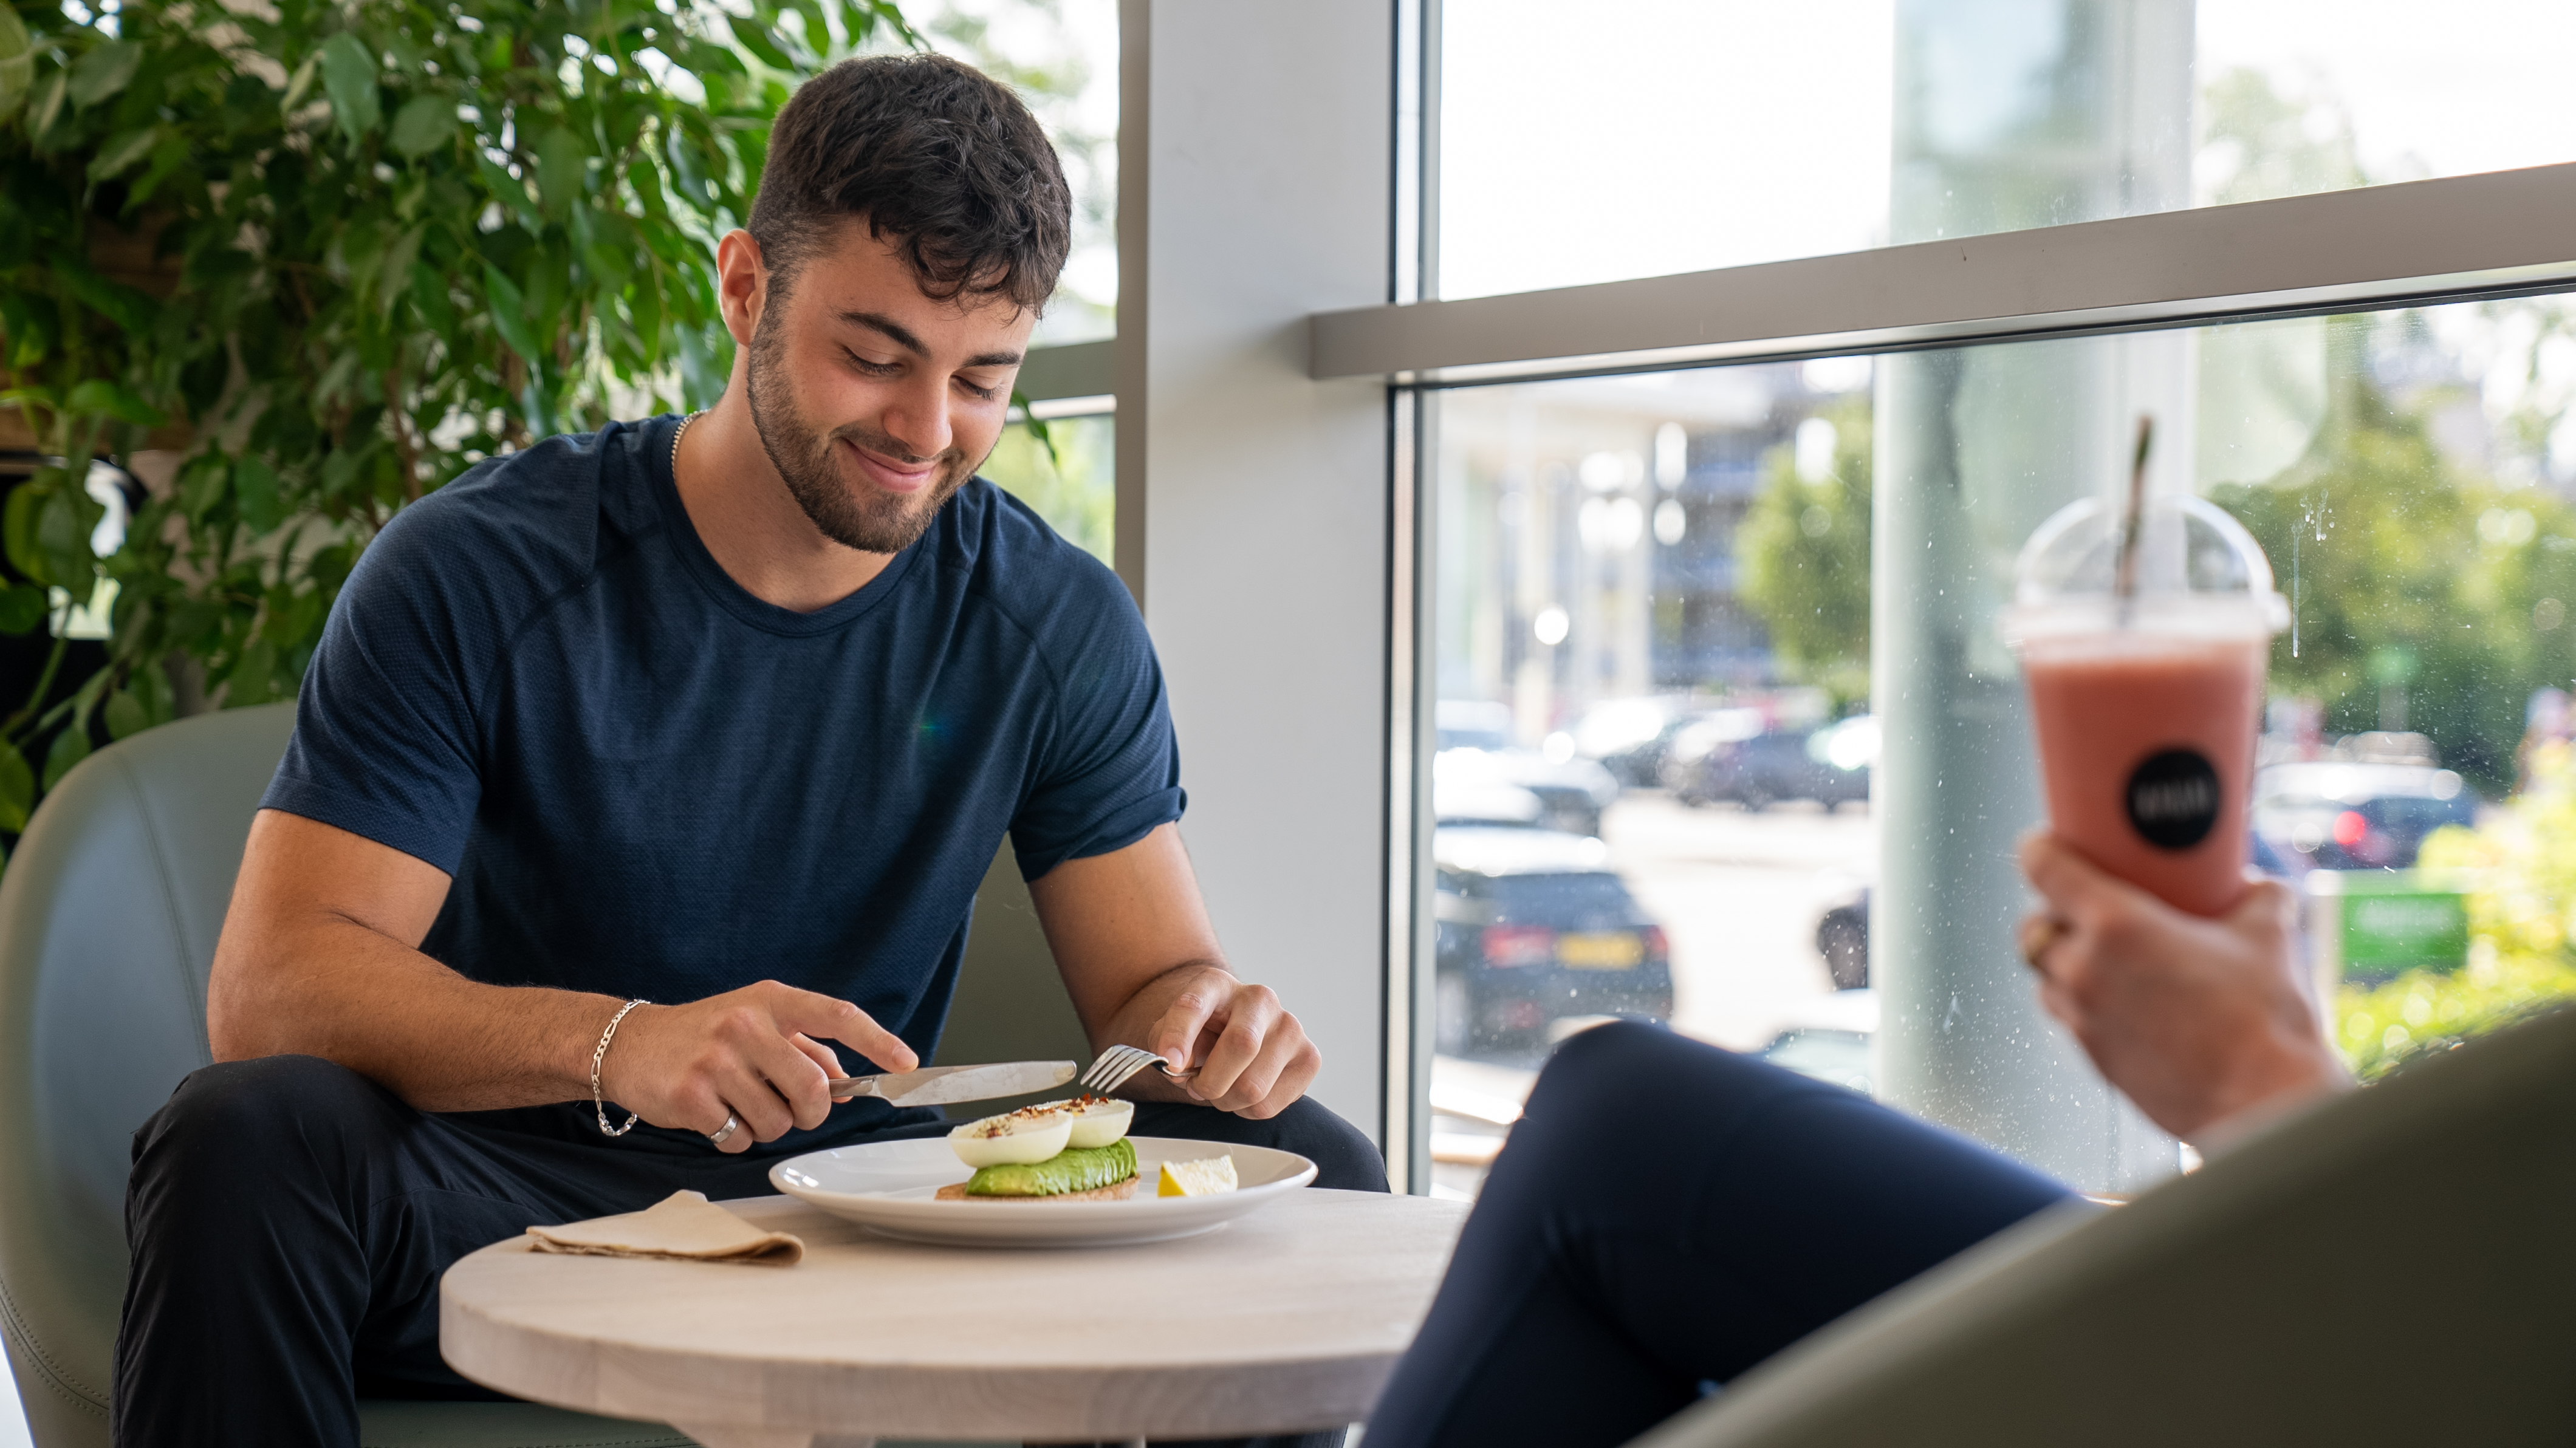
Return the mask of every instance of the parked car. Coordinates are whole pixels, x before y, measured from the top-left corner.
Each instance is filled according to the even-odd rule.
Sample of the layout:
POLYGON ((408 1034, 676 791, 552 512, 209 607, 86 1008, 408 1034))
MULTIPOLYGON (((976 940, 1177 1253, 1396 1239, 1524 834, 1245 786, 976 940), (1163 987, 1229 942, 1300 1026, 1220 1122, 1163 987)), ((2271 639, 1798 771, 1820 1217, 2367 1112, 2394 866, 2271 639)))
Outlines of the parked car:
POLYGON ((1704 700, 1696 705, 1689 695, 1673 695, 1603 701, 1586 712, 1571 732, 1578 754, 1599 762, 1623 787, 1650 788, 1659 785, 1662 765, 1674 738, 1707 710, 1704 700))
MULTIPOLYGON (((1861 991, 1870 988, 1870 934, 1872 887, 1856 878, 1831 897, 1832 902, 1819 916, 1815 933, 1816 947, 1837 992, 1861 991)), ((2267 875, 2293 880, 2296 876, 2259 832, 2249 839, 2249 863, 2267 875)))
POLYGON ((1463 789, 1473 781, 1515 786, 1536 795, 1542 807, 1539 825, 1581 837, 1599 833, 1602 811, 1619 796, 1619 782, 1597 762, 1573 754, 1569 738, 1561 757, 1510 744, 1511 717, 1507 706, 1482 701, 1440 701, 1436 715, 1438 749, 1435 759, 1435 781, 1450 780, 1463 789))
POLYGON ((1878 753, 1879 729, 1874 717, 1860 716, 1820 728, 1771 730, 1733 741, 1719 741, 1673 782, 1676 797, 1693 806, 1732 799, 1752 811, 1784 800, 1813 799, 1830 808, 1846 801, 1869 799, 1871 769, 1878 753))
POLYGON ((1640 906, 1611 866, 1602 841, 1551 830, 1486 826, 1443 826, 1435 830, 1436 1026, 1437 1049, 1450 1054, 1527 1054, 1545 1046, 1551 1022, 1586 1016, 1622 1016, 1662 1022, 1673 1009, 1669 949, 1663 929, 1640 906))
POLYGON ((2261 770, 2255 779, 2253 830, 2278 856, 2287 873, 2298 875, 2312 869, 2404 869, 2413 865, 2425 836, 2446 825, 2473 825, 2479 798, 2455 772, 2426 764, 2329 760, 2278 764, 2261 770))
POLYGON ((1874 992, 1855 989, 1804 1003, 1778 1022, 1775 1035, 1760 1051, 1760 1056, 1776 1065, 1868 1095, 1874 1094, 1873 1038, 1880 1022, 1880 1008, 1874 992))
POLYGON ((1823 912, 1817 923, 1815 942, 1836 991, 1858 990, 1869 986, 1869 936, 1871 891, 1866 884, 1854 884, 1823 912))

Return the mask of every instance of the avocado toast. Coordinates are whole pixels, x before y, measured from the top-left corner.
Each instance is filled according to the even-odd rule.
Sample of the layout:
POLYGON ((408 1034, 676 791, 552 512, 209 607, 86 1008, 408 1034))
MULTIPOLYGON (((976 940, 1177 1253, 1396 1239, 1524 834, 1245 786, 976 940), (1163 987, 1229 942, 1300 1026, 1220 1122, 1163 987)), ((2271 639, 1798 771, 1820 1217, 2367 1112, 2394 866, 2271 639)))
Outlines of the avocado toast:
POLYGON ((1045 1200, 1088 1200, 1125 1199, 1133 1194, 1138 1184, 1137 1161, 1133 1144, 1122 1138, 1106 1146, 1093 1148, 1070 1147, 1043 1162, 982 1167, 966 1182, 943 1187, 936 1194, 940 1199, 1045 1200))
POLYGON ((1138 1166, 1133 1145, 1124 1138, 1132 1112, 1131 1104, 1087 1096, 1035 1107, 958 1127, 949 1136, 958 1157, 978 1169, 968 1181, 939 1188, 935 1197, 945 1200, 1065 1201, 1126 1199, 1138 1188, 1138 1166))

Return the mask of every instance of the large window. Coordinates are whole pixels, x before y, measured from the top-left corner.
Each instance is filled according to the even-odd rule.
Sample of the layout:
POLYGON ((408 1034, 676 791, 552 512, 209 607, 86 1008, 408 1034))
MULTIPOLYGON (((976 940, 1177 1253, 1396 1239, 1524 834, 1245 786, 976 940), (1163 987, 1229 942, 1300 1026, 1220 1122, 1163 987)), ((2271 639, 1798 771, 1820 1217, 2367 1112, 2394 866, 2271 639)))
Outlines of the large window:
POLYGON ((1318 374, 1384 370, 1399 386, 1398 492, 1423 525, 1412 584, 1420 665, 1398 683, 1397 746, 1426 756, 1394 844, 1417 853, 1410 1006, 1417 1013, 1433 1185, 1471 1192, 1551 1046, 1602 1017, 1641 1014, 1925 1113, 2091 1190, 2133 1190, 2189 1159, 2111 1093, 2033 999, 2010 932, 2026 903, 2011 843, 2042 816, 2021 681, 1996 627, 2018 545, 2056 508, 2118 489, 2138 417, 2157 420, 2153 486, 2212 499, 2254 532, 2297 607, 2274 657, 2250 849, 2305 892, 2311 950, 2335 1041, 2366 1076, 2576 989, 2563 932, 2576 876, 2569 690, 2576 689, 2576 242, 2444 251, 2440 237, 2503 235, 2555 203, 2547 172, 2324 201, 2283 198, 2576 160, 2576 134, 2537 58, 2576 35, 2576 11, 2506 0, 2377 18, 2373 6, 2093 0, 1831 0, 1791 7, 1612 0, 1579 15, 1498 0, 1426 6, 1421 274, 1440 307, 1390 306, 1317 319, 1318 374), (1958 254, 1954 273, 1874 247, 2141 217, 1958 254), (1706 275, 1552 298, 1506 294, 1686 271, 1706 275), (1843 252, 1791 272, 1708 270, 1843 252), (2210 224, 2150 213, 2245 202, 2210 224), (2347 242, 2428 238, 2402 259, 2347 242), (2427 210, 2474 192, 2477 215, 2427 210))
POLYGON ((2576 673, 2576 304, 2544 298, 1927 353, 1461 389, 1432 395, 1437 649, 1435 1181, 1468 1190, 1549 1045, 1605 1014, 1665 1016, 1685 1032, 1944 1114, 2088 1186, 2134 1185, 2178 1164, 2174 1146, 2135 1120, 2104 1142, 2101 1101, 2066 1092, 2068 1045, 2038 1017, 2011 953, 2012 865, 1991 847, 2041 817, 2018 676, 1995 630, 2016 546, 2051 511, 2117 478, 2129 419, 2153 411, 2166 439, 2157 484, 2209 496, 2254 530, 2297 609, 2274 654, 2252 848, 2264 866, 2304 884, 2337 1041, 2365 1073, 2573 988, 2548 879, 2576 865, 2558 816, 2576 796, 2566 745, 2576 673), (1970 793, 1985 837, 1961 849, 1944 793, 1970 793))
POLYGON ((2463 0, 2431 9, 2402 0, 2226 0, 2202 5, 2105 0, 1608 0, 1577 8, 1531 0, 1446 0, 1440 15, 1437 295, 1463 297, 1729 266, 1906 242, 2576 160, 2576 115, 2560 102, 2560 58, 2576 47, 2576 8, 2535 0, 2463 0))

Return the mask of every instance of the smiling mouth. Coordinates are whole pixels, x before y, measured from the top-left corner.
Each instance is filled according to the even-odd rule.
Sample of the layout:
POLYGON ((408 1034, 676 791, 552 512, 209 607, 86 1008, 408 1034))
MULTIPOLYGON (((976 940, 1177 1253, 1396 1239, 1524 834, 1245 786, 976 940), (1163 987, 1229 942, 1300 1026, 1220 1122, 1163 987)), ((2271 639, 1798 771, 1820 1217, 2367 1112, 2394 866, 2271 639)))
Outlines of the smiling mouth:
POLYGON ((930 486, 939 476, 938 461, 934 459, 914 463, 897 461, 849 439, 841 439, 839 444, 847 448, 871 482, 890 491, 916 492, 930 486))

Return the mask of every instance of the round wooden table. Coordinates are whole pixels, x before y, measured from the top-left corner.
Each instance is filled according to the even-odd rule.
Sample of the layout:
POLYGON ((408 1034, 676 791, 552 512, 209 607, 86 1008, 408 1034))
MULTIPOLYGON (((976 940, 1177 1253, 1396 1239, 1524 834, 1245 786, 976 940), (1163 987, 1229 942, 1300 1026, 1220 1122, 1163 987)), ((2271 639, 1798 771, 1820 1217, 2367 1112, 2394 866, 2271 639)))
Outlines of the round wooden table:
POLYGON ((985 1250, 896 1243, 782 1196, 728 1204, 744 1217, 807 1242, 804 1262, 785 1268, 535 1254, 522 1239, 489 1246, 455 1263, 441 1282, 441 1351, 464 1377, 526 1399, 604 1415, 669 1423, 711 1448, 846 1448, 880 1437, 1025 1440, 1191 1438, 1312 1431, 1364 1420, 1428 1308, 1466 1207, 1428 1199, 1308 1188, 1200 1237, 1129 1247, 1057 1250, 985 1250))

